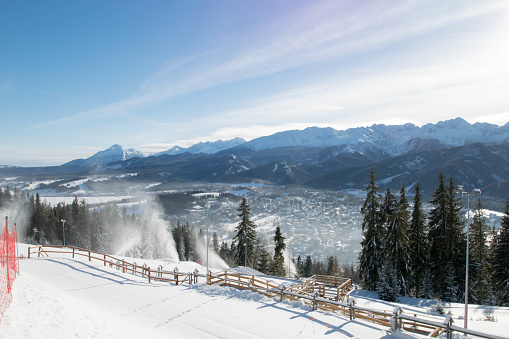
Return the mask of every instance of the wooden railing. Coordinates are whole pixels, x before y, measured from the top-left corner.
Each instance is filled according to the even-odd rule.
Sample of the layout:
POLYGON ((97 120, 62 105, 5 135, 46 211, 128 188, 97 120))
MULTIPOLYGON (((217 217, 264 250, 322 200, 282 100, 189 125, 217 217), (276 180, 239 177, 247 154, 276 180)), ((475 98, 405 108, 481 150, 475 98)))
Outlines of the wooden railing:
POLYGON ((72 257, 80 256, 88 258, 90 261, 95 260, 102 261, 104 265, 117 270, 122 270, 122 273, 130 273, 147 278, 149 283, 153 280, 171 282, 177 285, 181 285, 185 283, 192 284, 195 277, 193 277, 194 273, 181 273, 176 270, 170 271, 164 271, 160 265, 156 270, 154 270, 144 264, 140 266, 136 262, 132 263, 112 256, 70 246, 37 246, 28 248, 28 259, 35 254, 39 257, 44 256, 48 257, 49 253, 72 254, 72 257))
POLYGON ((351 283, 351 280, 347 278, 336 277, 332 276, 314 275, 302 283, 291 285, 286 288, 287 291, 310 296, 317 292, 320 297, 336 301, 349 301, 349 294, 354 290, 351 283))
POLYGON ((243 289, 248 289, 270 297, 275 297, 279 295, 280 286, 277 285, 272 281, 260 278, 254 275, 249 275, 225 271, 223 272, 209 273, 207 277, 207 284, 210 285, 217 284, 221 286, 228 286, 243 289))
POLYGON ((72 254, 72 257, 79 256, 101 261, 106 265, 126 273, 139 274, 147 278, 149 283, 153 280, 172 282, 177 285, 186 283, 191 284, 196 283, 199 276, 207 278, 207 284, 211 285, 215 284, 254 291, 272 298, 277 297, 281 300, 300 301, 311 306, 313 310, 319 309, 334 312, 340 312, 352 319, 361 319, 388 327, 393 331, 402 329, 435 337, 442 333, 446 333, 447 338, 451 339, 453 331, 490 339, 504 339, 508 338, 475 331, 452 325, 452 318, 449 316, 445 318, 418 314, 407 314, 399 305, 392 311, 377 310, 355 306, 355 300, 349 300, 349 295, 353 290, 350 279, 315 275, 300 284, 288 285, 278 285, 272 281, 255 276, 225 271, 205 274, 200 274, 196 271, 192 273, 181 273, 176 270, 172 271, 164 271, 160 265, 156 271, 145 265, 141 266, 112 256, 69 246, 37 246, 28 248, 28 258, 35 254, 39 257, 48 257, 49 253, 72 254), (334 293, 330 292, 335 289, 334 293))

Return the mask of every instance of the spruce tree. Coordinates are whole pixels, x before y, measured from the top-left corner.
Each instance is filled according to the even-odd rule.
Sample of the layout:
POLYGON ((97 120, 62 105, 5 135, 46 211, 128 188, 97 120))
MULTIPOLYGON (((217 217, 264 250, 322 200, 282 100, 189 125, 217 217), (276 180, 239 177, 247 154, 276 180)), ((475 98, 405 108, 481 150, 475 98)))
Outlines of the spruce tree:
POLYGON ((409 249, 409 278, 414 297, 420 297, 424 286, 424 277, 428 268, 428 256, 429 256, 426 219, 425 215, 423 211, 421 189, 420 184, 418 181, 415 186, 415 194, 413 202, 413 208, 409 231, 408 233, 409 249))
POLYGON ((430 249, 430 263, 431 280, 433 284, 433 294, 441 299, 445 290, 445 283, 447 275, 447 269, 450 259, 446 250, 446 244, 445 240, 446 234, 446 197, 445 176, 443 172, 440 172, 438 178, 438 185, 434 193, 433 193, 431 202, 432 206, 429 215, 429 234, 428 234, 430 249))
POLYGON ((256 225, 250 219, 251 211, 250 213, 250 208, 245 197, 244 196, 237 210, 239 213, 238 215, 241 220, 235 230, 236 233, 233 239, 234 253, 234 261, 239 266, 250 265, 254 256, 254 250, 256 243, 256 225))
POLYGON ((263 244, 260 244, 260 251, 257 262, 256 263, 256 270, 257 270, 262 273, 266 274, 270 274, 271 268, 273 264, 271 258, 270 254, 267 250, 263 244))
POLYGON ((408 267, 409 259, 408 236, 407 236, 410 220, 409 210, 409 205, 406 197, 404 183, 400 192, 400 198, 395 207, 395 208, 388 217, 387 222, 387 230, 384 243, 386 260, 391 267, 395 275, 396 284, 400 289, 397 294, 405 296, 409 295, 410 289, 408 278, 408 267))
POLYGON ((464 293, 465 281, 466 244, 465 219, 462 214, 461 198, 457 193, 457 188, 451 175, 447 189, 447 228, 446 232, 447 238, 447 244, 453 270, 453 275, 456 286, 456 290, 458 291, 457 298, 450 300, 445 300, 454 302, 462 300, 462 293, 464 293))
POLYGON ((303 275, 303 263, 300 255, 298 255, 296 266, 297 272, 297 276, 299 277, 303 275))
POLYGON ((306 255, 306 260, 304 264, 304 277, 311 277, 313 273, 313 263, 310 255, 306 255))
POLYGON ((379 280, 377 283, 377 290, 380 299, 387 301, 394 302, 398 301, 399 292, 401 288, 399 284, 397 277, 396 271, 390 262, 384 262, 379 271, 379 280))
POLYGON ((461 217, 461 207, 459 199, 456 195, 456 190, 452 176, 450 179, 449 185, 445 186, 445 175, 441 172, 438 178, 438 186, 433 195, 431 203, 433 205, 429 215, 429 232, 428 237, 430 245, 430 267, 433 286, 435 296, 446 301, 458 301, 464 284, 465 254, 466 241, 463 229, 464 223, 461 217))
POLYGON ((504 215, 501 221, 501 227, 494 243, 493 256, 493 270, 494 290, 497 291, 496 294, 498 304, 502 306, 509 306, 509 199, 507 199, 505 208, 504 215))
POLYGON ((387 188, 381 208, 380 222, 385 225, 389 222, 389 220, 396 211, 397 207, 397 199, 391 192, 389 188, 387 188))
POLYGON ((478 304, 483 305, 488 293, 490 282, 490 278, 491 264, 489 260, 489 247, 487 243, 487 239, 489 230, 486 217, 483 210, 481 199, 478 200, 475 206, 474 214, 470 228, 469 244, 470 250, 469 263, 469 282, 471 282, 472 298, 478 304))
POLYGON ((281 230, 279 226, 277 226, 275 231, 275 235, 273 239, 275 246, 274 251, 273 274, 276 276, 285 276, 284 257, 283 251, 286 249, 286 245, 283 240, 285 239, 282 235, 281 230))
POLYGON ((359 272, 363 287, 368 290, 375 290, 379 279, 379 272, 383 258, 383 248, 382 244, 384 232, 380 201, 379 189, 375 172, 371 167, 370 178, 370 182, 366 188, 367 196, 365 201, 360 211, 364 216, 362 224, 363 239, 361 243, 360 262, 359 272))
POLYGON ((330 256, 328 259, 327 274, 331 276, 338 276, 340 272, 340 268, 338 262, 338 260, 336 256, 330 256))
POLYGON ((216 232, 214 232, 212 238, 212 248, 215 253, 219 253, 219 242, 218 237, 216 232))

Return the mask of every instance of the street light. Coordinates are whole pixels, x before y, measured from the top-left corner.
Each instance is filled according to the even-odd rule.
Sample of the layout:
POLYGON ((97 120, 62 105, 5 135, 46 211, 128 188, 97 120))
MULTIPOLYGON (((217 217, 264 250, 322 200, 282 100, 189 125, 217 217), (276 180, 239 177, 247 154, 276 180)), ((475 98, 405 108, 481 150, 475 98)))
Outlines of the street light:
POLYGON ((207 235, 206 233, 207 239, 206 255, 207 267, 207 275, 209 271, 209 234, 210 218, 209 216, 210 204, 215 202, 214 197, 211 197, 213 198, 207 200, 207 235))
POLYGON ((65 224, 66 220, 65 219, 61 219, 61 221, 63 224, 63 246, 65 246, 65 224))
POLYGON ((468 302, 469 280, 469 239, 470 217, 470 210, 469 203, 471 195, 481 195, 481 189, 475 189, 471 192, 464 191, 464 185, 459 185, 456 194, 467 195, 467 231, 466 262, 465 285, 465 311, 464 324, 464 328, 467 329, 468 321, 468 302))

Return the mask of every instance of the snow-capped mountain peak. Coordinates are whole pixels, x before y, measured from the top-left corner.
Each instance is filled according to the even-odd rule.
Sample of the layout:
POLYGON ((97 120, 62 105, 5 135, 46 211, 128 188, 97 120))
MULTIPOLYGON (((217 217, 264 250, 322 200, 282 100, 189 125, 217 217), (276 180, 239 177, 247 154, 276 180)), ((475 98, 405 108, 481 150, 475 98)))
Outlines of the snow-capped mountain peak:
POLYGON ((281 132, 268 136, 257 138, 243 144, 239 147, 256 151, 286 147, 318 147, 339 146, 346 150, 364 153, 383 153, 393 156, 404 154, 410 151, 411 145, 442 145, 442 147, 456 147, 478 142, 493 144, 499 144, 509 139, 509 124, 501 126, 486 123, 480 124, 471 124, 461 118, 451 119, 433 124, 427 124, 421 127, 409 123, 402 125, 393 125, 375 124, 369 127, 360 127, 343 130, 336 130, 330 127, 325 128, 311 127, 301 130, 293 130, 281 132))
POLYGON ((103 165, 112 162, 124 161, 136 157, 146 157, 143 153, 132 148, 130 149, 124 149, 121 145, 115 144, 109 148, 105 150, 96 153, 90 157, 86 159, 80 159, 74 160, 64 165, 103 165))
POLYGON ((245 143, 244 139, 238 137, 230 140, 218 140, 214 142, 200 142, 191 146, 187 148, 176 146, 166 151, 155 154, 155 156, 164 155, 162 154, 174 155, 184 153, 186 152, 196 154, 200 153, 213 154, 223 150, 231 148, 245 143))

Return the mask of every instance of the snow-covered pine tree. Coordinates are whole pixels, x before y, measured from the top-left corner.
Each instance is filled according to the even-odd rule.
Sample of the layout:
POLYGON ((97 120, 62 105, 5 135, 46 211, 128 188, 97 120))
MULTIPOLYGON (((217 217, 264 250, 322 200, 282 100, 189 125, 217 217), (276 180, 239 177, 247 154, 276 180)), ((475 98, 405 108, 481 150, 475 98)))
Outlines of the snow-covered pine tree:
POLYGON ((310 255, 307 255, 306 258, 304 265, 304 277, 311 277, 313 273, 313 263, 310 255))
POLYGON ((383 260, 383 250, 382 243, 384 231, 380 202, 379 188, 377 184, 376 172, 371 167, 370 176, 370 182, 366 188, 367 196, 361 210, 364 217, 362 223, 363 239, 361 243, 361 249, 359 261, 359 274, 363 287, 368 290, 375 290, 379 277, 378 272, 383 260))
POLYGON ((446 301, 447 302, 455 302, 459 299, 459 295, 460 291, 458 287, 454 273, 454 271, 451 266, 452 265, 447 265, 446 267, 447 269, 446 276, 444 284, 444 290, 442 294, 442 300, 446 301))
POLYGON ((300 255, 299 254, 297 260, 296 264, 297 272, 297 276, 299 277, 303 275, 303 263, 300 255))
POLYGON ((424 276, 426 271, 430 272, 428 269, 429 251, 426 219, 422 205, 422 197, 420 184, 418 181, 415 186, 415 194, 413 202, 413 208, 409 231, 408 230, 409 250, 409 278, 414 297, 421 297, 424 285, 424 276))
POLYGON ((398 281, 396 271, 389 261, 384 262, 379 271, 379 280, 377 283, 377 290, 380 299, 387 301, 394 302, 398 301, 399 292, 401 288, 398 281))
POLYGON ((497 303, 502 306, 509 306, 509 200, 506 200, 504 215, 501 222, 500 232, 496 237, 494 242, 493 257, 492 266, 493 264, 493 273, 494 287, 497 297, 497 303))
POLYGON ((380 222, 386 226, 389 221, 389 220, 396 211, 397 209, 397 199, 391 192, 389 188, 387 188, 381 208, 380 222))
POLYGON ((428 268, 423 272, 422 289, 422 290, 419 296, 416 297, 420 297, 428 299, 432 299, 434 290, 433 289, 434 283, 433 285, 432 276, 428 265, 428 268))
POLYGON ((469 239, 470 243, 469 270, 469 281, 471 287, 472 295, 471 293, 472 300, 478 304, 483 305, 486 298, 487 298, 489 287, 491 283, 491 263, 489 260, 489 247, 487 242, 487 238, 489 230, 487 223, 487 219, 484 213, 481 199, 479 198, 475 206, 474 214, 470 228, 470 234, 469 239))
POLYGON ((240 266, 249 265, 251 264, 254 254, 254 247, 256 244, 256 225, 250 219, 251 211, 250 213, 250 208, 245 197, 244 196, 237 210, 239 212, 238 216, 242 219, 241 220, 235 229, 236 233, 233 239, 234 253, 234 259, 236 264, 240 266))
POLYGON ((410 221, 409 206, 406 196, 404 183, 400 192, 400 200, 396 203, 394 211, 391 211, 387 218, 387 231, 384 239, 385 257, 394 272, 397 285, 402 289, 397 291, 398 295, 407 296, 410 294, 410 288, 408 276, 409 251, 408 244, 408 239, 407 235, 410 221))
POLYGON ((335 256, 330 256, 328 259, 327 274, 331 276, 338 276, 340 273, 340 269, 337 257, 335 256))
POLYGON ((220 246, 219 254, 222 259, 229 265, 233 265, 233 257, 230 250, 230 247, 227 242, 222 242, 220 246))
POLYGON ((218 236, 216 232, 214 232, 212 238, 212 246, 213 250, 217 253, 219 253, 219 243, 218 236))
POLYGON ((273 264, 272 261, 270 253, 267 250, 264 245, 260 242, 259 252, 258 259, 255 266, 256 270, 265 274, 270 274, 270 271, 273 264))
POLYGON ((446 231, 447 247, 453 270, 453 274, 456 285, 456 289, 458 290, 457 299, 451 301, 460 301, 464 292, 465 282, 466 240, 466 236, 465 227, 466 223, 462 211, 461 198, 457 193, 457 188, 451 175, 449 179, 449 184, 446 191, 447 205, 447 227, 446 231))
POLYGON ((273 274, 280 277, 285 276, 284 257, 283 251, 286 249, 286 245, 283 240, 285 239, 282 235, 281 230, 279 226, 277 226, 275 231, 275 235, 273 239, 275 246, 274 250, 273 267, 273 274))
MULTIPOLYGON (((453 283, 458 291, 464 282, 465 247, 466 243, 462 220, 460 215, 461 207, 456 196, 456 191, 452 177, 448 186, 445 185, 445 175, 440 171, 438 178, 438 186, 432 196, 431 204, 433 205, 430 211, 429 218, 429 231, 428 235, 430 250, 430 271, 433 284, 434 295, 441 299, 445 299, 445 293, 449 298, 452 296, 451 289, 453 283)), ((458 297, 458 292, 453 294, 458 297)))

